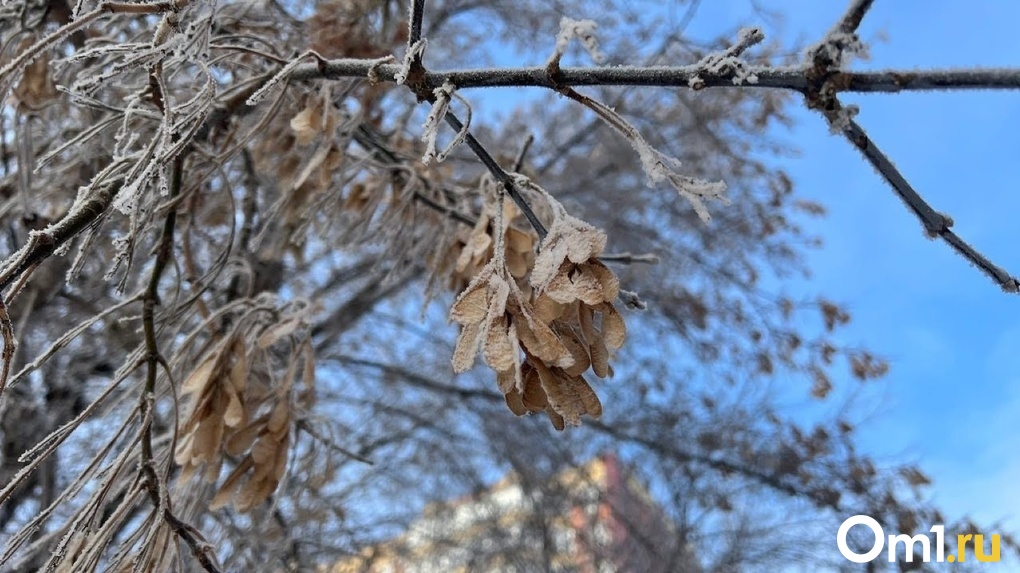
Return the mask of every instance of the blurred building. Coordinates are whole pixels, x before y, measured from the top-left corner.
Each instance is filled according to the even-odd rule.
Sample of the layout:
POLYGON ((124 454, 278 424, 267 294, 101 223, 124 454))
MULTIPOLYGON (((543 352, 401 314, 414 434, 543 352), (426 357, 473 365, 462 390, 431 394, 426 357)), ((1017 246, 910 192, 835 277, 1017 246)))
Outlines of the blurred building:
POLYGON ((640 482, 612 455, 603 455, 577 468, 568 469, 541 483, 532 483, 513 473, 488 489, 460 500, 429 506, 402 536, 367 549, 326 569, 330 573, 430 573, 467 572, 531 573, 536 572, 617 573, 697 573, 701 571, 688 547, 679 538, 674 527, 640 482))

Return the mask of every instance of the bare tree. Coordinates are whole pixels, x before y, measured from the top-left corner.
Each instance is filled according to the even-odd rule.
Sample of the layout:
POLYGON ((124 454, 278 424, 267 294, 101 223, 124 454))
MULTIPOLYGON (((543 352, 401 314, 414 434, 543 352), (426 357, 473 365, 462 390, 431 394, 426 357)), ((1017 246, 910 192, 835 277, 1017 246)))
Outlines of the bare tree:
MULTIPOLYGON (((0 531, 4 532, 0 569, 14 571, 315 570, 395 537, 431 502, 478 490, 511 467, 539 511, 530 526, 547 549, 556 546, 549 525, 586 502, 548 478, 611 450, 648 475, 673 544, 647 537, 638 517, 618 520, 662 564, 686 563, 692 546, 706 571, 768 570, 791 560, 843 566, 837 554, 821 555, 792 540, 815 539, 825 548, 842 518, 862 512, 911 535, 945 518, 919 495, 929 480, 914 466, 881 465, 856 450, 854 412, 808 427, 775 411, 770 379, 803 379, 818 400, 830 395, 830 371, 844 363, 861 381, 881 376, 887 366, 868 350, 840 347, 832 335, 850 316, 827 298, 793 302, 763 288, 761 276, 802 272, 801 254, 815 242, 796 223, 825 209, 797 197, 788 176, 760 158, 783 150, 767 133, 799 101, 818 111, 872 163, 933 237, 940 237, 1009 293, 1020 283, 954 234, 950 218, 930 207, 869 138, 840 94, 937 89, 1018 89, 1020 70, 850 71, 846 63, 864 47, 855 32, 872 2, 858 1, 798 60, 784 60, 759 27, 724 31, 706 43, 684 35, 685 16, 667 31, 633 2, 590 3, 516 0, 118 1, 14 0, 0 5, 1 209, 6 257, 0 265, 0 325, 4 346, 0 393, 0 531), (471 122, 471 89, 545 87, 496 126, 471 122), (486 67, 498 42, 549 54, 529 68, 486 67), (597 65, 564 66, 580 46, 597 65), (799 326, 812 311, 822 316, 817 330, 799 326)), ((469 563, 500 563, 519 571, 549 569, 554 560, 548 551, 527 562, 460 539, 469 563)), ((698 2, 677 2, 690 15, 698 2)))

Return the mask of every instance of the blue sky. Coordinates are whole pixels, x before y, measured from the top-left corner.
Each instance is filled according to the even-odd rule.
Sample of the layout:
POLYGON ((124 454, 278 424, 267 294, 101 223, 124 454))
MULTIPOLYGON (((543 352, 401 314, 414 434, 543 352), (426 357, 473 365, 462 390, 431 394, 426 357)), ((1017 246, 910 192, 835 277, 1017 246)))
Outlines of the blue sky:
MULTIPOLYGON (((934 480, 934 498, 953 515, 969 514, 985 523, 1004 518, 1011 529, 1020 530, 1020 368, 1020 297, 1005 294, 942 243, 926 239, 918 222, 846 141, 829 135, 822 118, 806 111, 797 113, 797 126, 785 135, 801 149, 799 157, 784 161, 801 193, 828 206, 829 216, 810 226, 825 239, 825 248, 810 255, 811 279, 787 287, 792 293, 824 292, 851 307, 854 320, 842 336, 845 342, 867 345, 891 360, 891 373, 879 383, 882 404, 863 431, 864 445, 877 455, 919 460, 934 480)), ((1020 92, 981 92, 846 96, 844 100, 862 107, 858 120, 930 204, 954 218, 956 231, 999 265, 1020 275, 1020 251, 1016 247, 1016 217, 1020 210, 1020 136, 1020 92)), ((878 0, 860 30, 871 47, 871 60, 854 64, 858 69, 907 69, 962 66, 1020 67, 1020 43, 1013 41, 1020 16, 1020 2, 878 0)), ((771 4, 788 16, 780 37, 812 41, 838 17, 847 2, 802 0, 771 4)), ((748 0, 704 3, 691 29, 708 31, 716 22, 754 22, 748 0)))
MULTIPOLYGON (((866 435, 866 443, 876 454, 903 455, 919 459, 935 480, 935 498, 953 514, 972 514, 986 523, 1007 516, 1012 529, 1020 529, 1020 457, 1016 456, 1020 424, 1020 298, 1005 294, 942 243, 926 239, 914 218, 849 144, 828 134, 821 118, 801 112, 794 137, 803 154, 787 164, 800 192, 827 204, 831 214, 816 226, 827 244, 809 260, 815 276, 802 287, 830 293, 852 308, 854 321, 843 337, 848 342, 863 342, 891 359, 892 371, 881 383, 885 403, 866 435)), ((1020 212, 1020 141, 1014 128, 1020 124, 1020 92, 939 93, 846 97, 861 106, 860 123, 934 207, 953 216, 957 232, 1002 267, 1020 274, 1020 251, 1016 247, 1016 214, 1020 212)), ((1020 4, 1010 2, 878 1, 861 26, 863 38, 886 38, 871 44, 872 60, 856 64, 867 69, 966 66, 1020 66, 1020 44, 1012 42, 1020 16, 1020 4)), ((788 2, 789 33, 803 37, 836 19, 845 2, 788 2)), ((740 2, 734 1, 732 17, 739 18, 740 2)))
MULTIPOLYGON (((791 295, 810 296, 820 292, 850 307, 854 320, 842 333, 844 343, 867 346, 891 361, 891 373, 868 389, 875 412, 860 430, 868 452, 888 461, 918 461, 934 481, 934 499, 953 517, 970 515, 985 525, 1002 519, 1010 530, 1020 531, 1020 302, 1018 295, 1007 295, 943 243, 926 239, 919 223, 859 154, 841 137, 832 136, 821 117, 805 110, 795 112, 796 126, 782 135, 801 149, 798 157, 782 160, 802 196, 818 200, 830 210, 828 216, 807 226, 825 239, 825 246, 808 257, 813 277, 783 286, 791 295)), ((954 218, 956 232, 995 262, 1015 275, 1020 274, 1020 249, 1016 249, 1017 216, 1020 212, 1020 92, 973 91, 843 96, 844 103, 860 104, 858 120, 931 205, 954 218)), ((859 69, 912 69, 958 67, 1020 67, 1020 42, 1016 42, 1020 3, 1001 0, 877 0, 859 30, 871 50, 871 59, 854 64, 859 69)), ((763 3, 786 17, 780 30, 765 24, 765 35, 799 47, 815 41, 841 15, 849 0, 789 0, 763 3)), ((688 30, 694 37, 709 37, 732 26, 761 24, 748 0, 703 1, 688 30)), ((509 90, 500 93, 486 92, 490 102, 512 102, 521 96, 509 90)), ((471 97, 484 110, 487 106, 476 91, 471 97)), ((841 381, 846 388, 858 384, 847 377, 841 381)), ((596 10, 576 17, 600 18, 596 10)))

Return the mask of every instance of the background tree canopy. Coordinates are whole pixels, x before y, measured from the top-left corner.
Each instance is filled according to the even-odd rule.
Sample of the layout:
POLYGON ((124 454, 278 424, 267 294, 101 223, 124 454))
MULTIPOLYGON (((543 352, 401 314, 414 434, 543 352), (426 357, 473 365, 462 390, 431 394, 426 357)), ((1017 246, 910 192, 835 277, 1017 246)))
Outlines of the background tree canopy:
MULTIPOLYGON (((839 101, 843 92, 1020 87, 1020 73, 1007 71, 855 72, 845 66, 866 49, 855 32, 872 2, 854 1, 833 27, 793 53, 761 28, 722 29, 711 39, 684 33, 699 2, 500 0, 169 1, 165 2, 22 0, 0 6, 0 160, 0 276, 4 369, 0 387, 0 571, 313 571, 400 535, 427 504, 482 490, 510 469, 542 510, 528 526, 540 532, 574 502, 553 477, 610 451, 643 478, 674 531, 662 570, 771 571, 784 566, 847 568, 831 539, 846 516, 870 514, 890 532, 917 534, 940 522, 952 533, 987 529, 940 512, 927 498, 928 477, 918 467, 877 462, 860 451, 856 430, 867 414, 850 401, 833 416, 796 415, 780 406, 791 393, 831 401, 836 371, 866 382, 888 370, 877 354, 837 340, 850 315, 825 292, 805 301, 783 297, 774 286, 807 271, 803 256, 820 243, 801 226, 826 208, 799 196, 776 160, 794 149, 776 134, 795 105, 816 110, 876 168, 925 227, 1010 293, 1019 283, 952 232, 952 220, 929 207, 855 121, 856 109, 839 101), (470 112, 485 86, 536 87, 497 120, 470 112)), ((539 571, 553 568, 542 553, 510 562, 506 570, 539 571)), ((775 25, 781 16, 760 10, 761 22, 775 25)), ((1003 534, 1004 555, 1018 546, 1003 534)))

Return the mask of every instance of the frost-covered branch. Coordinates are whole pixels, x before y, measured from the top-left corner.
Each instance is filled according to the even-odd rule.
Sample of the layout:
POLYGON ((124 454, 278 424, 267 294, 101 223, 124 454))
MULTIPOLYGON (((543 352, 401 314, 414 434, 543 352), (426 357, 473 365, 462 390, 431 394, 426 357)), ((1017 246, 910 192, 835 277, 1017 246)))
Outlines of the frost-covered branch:
MULTIPOLYGON (((943 90, 1020 90, 1020 68, 969 68, 933 70, 838 71, 829 79, 834 90, 841 93, 862 93, 943 90)), ((701 78, 700 88, 733 87, 738 74, 730 69, 708 72, 698 65, 673 66, 562 67, 557 79, 561 84, 574 87, 589 86, 617 86, 662 87, 690 89, 693 78, 701 78)), ((422 79, 424 86, 434 90, 448 81, 461 90, 494 87, 538 87, 555 89, 557 84, 549 79, 546 67, 534 67, 461 69, 426 72, 422 79)), ((300 64, 287 76, 292 80, 367 78, 374 72, 373 78, 379 82, 395 82, 402 66, 393 64, 379 64, 378 60, 340 59, 326 61, 321 64, 300 64)), ((746 66, 745 73, 757 76, 757 82, 740 85, 744 89, 783 89, 801 92, 807 88, 806 68, 799 66, 774 67, 759 64, 746 66)))
POLYGON ((957 252, 996 282, 1005 291, 1011 293, 1020 292, 1020 280, 994 264, 953 232, 951 228, 953 222, 951 218, 937 211, 926 202, 882 151, 875 144, 855 120, 849 119, 844 128, 840 130, 889 184, 914 215, 920 220, 928 236, 932 238, 941 237, 957 252))
MULTIPOLYGON (((809 50, 807 60, 801 65, 781 67, 748 64, 735 58, 763 38, 759 30, 749 28, 723 58, 707 59, 689 66, 558 67, 558 57, 564 48, 559 45, 550 60, 553 65, 544 67, 500 68, 422 72, 418 79, 421 90, 436 90, 453 83, 460 90, 483 87, 543 87, 559 91, 578 86, 648 86, 696 89, 724 87, 783 89, 806 94, 809 107, 825 110, 833 131, 847 133, 857 147, 878 151, 852 119, 857 107, 839 105, 835 98, 838 93, 895 93, 907 91, 998 89, 1020 90, 1020 68, 907 71, 851 71, 840 69, 846 54, 863 49, 856 40, 855 30, 871 4, 869 0, 853 2, 848 11, 819 44, 809 50), (741 61, 741 65, 720 65, 731 60, 741 61)), ((345 59, 295 67, 289 76, 294 80, 367 76, 370 70, 377 81, 399 81, 405 67, 358 60, 345 59)), ((937 222, 921 218, 927 232, 944 238, 954 249, 1012 293, 1019 283, 937 222)), ((892 164, 886 159, 884 168, 875 163, 869 152, 864 155, 878 169, 916 214, 933 210, 911 189, 902 176, 889 170, 892 164)), ((594 43, 591 27, 566 26, 561 39, 580 35, 594 43)), ((469 136, 469 145, 474 151, 477 140, 469 136)))
POLYGON ((860 25, 865 15, 872 5, 874 0, 853 0, 847 10, 830 33, 830 35, 834 33, 841 33, 845 34, 854 33, 860 25))
MULTIPOLYGON (((820 42, 808 50, 805 58, 808 86, 804 91, 806 104, 823 114, 833 132, 844 135, 888 183, 921 223, 930 238, 941 237, 958 253, 992 279, 1007 293, 1020 293, 1020 280, 996 265, 953 232, 951 217, 938 212, 920 195, 854 119, 859 112, 857 105, 843 105, 838 96, 841 88, 847 85, 841 74, 849 56, 865 49, 855 33, 870 5, 872 0, 854 0, 842 18, 820 42)), ((1020 74, 1014 74, 1013 81, 1020 79, 1020 74)))

